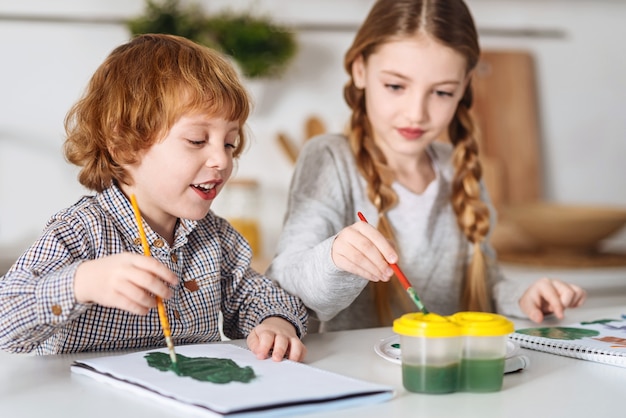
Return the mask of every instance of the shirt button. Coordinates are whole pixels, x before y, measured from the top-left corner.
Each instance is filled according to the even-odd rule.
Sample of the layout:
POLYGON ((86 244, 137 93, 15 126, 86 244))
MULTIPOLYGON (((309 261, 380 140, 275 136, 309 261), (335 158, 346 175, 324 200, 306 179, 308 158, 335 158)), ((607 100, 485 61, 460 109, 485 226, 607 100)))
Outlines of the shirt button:
POLYGON ((199 287, 196 281, 194 280, 183 281, 183 286, 188 290, 192 292, 198 291, 199 287))
POLYGON ((171 261, 175 263, 177 263, 178 259, 177 255, 175 254, 171 254, 171 261))
POLYGON ((158 239, 154 241, 154 246, 158 248, 162 248, 164 245, 164 244, 163 240, 159 239, 158 239))
POLYGON ((134 245, 142 245, 142 243, 141 238, 135 238, 133 241, 134 245))
POLYGON ((52 313, 56 316, 60 316, 62 312, 62 309, 60 305, 56 305, 56 304, 51 307, 51 309, 52 313))
POLYGON ((174 310, 174 316, 176 320, 180 320, 180 314, 178 310, 174 310))

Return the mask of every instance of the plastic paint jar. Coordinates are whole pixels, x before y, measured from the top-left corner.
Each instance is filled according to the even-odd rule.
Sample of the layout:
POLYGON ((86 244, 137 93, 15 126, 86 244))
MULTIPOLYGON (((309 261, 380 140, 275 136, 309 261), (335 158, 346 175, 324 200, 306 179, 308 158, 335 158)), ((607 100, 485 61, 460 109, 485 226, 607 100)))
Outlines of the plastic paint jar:
POLYGON ((454 392, 457 388, 462 347, 462 339, 460 327, 446 318, 433 313, 411 313, 394 320, 393 329, 400 337, 403 387, 411 392, 437 394, 454 392))
POLYGON ((477 312, 460 312, 448 317, 460 326, 463 336, 463 352, 461 360, 459 390, 470 392, 493 392, 501 390, 503 381, 507 343, 507 335, 514 331, 514 324, 503 316, 491 313, 477 312))

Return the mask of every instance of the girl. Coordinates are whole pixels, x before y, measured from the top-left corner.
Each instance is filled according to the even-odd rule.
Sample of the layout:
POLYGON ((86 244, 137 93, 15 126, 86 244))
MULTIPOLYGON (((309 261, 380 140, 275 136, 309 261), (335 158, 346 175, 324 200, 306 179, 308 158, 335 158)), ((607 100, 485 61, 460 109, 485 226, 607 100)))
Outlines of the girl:
POLYGON ((164 346, 163 332, 157 314, 155 295, 167 300, 166 306, 174 344, 189 344, 221 340, 217 318, 223 313, 223 332, 230 338, 247 338, 249 347, 260 358, 302 360, 306 351, 300 339, 306 332, 307 313, 302 303, 250 268, 251 249, 245 240, 229 223, 210 212, 210 206, 232 174, 233 162, 245 146, 244 125, 249 113, 249 99, 233 68, 216 52, 178 36, 142 35, 115 49, 93 75, 85 95, 67 114, 65 154, 69 161, 81 167, 79 182, 96 193, 53 215, 39 240, 21 256, 0 282, 0 347, 8 351, 44 354, 164 346), (145 257, 129 196, 135 194, 139 203, 152 257, 145 257))
POLYGON ((508 315, 527 316, 538 323, 550 312, 562 319, 564 308, 580 306, 587 295, 581 288, 557 280, 541 279, 526 288, 521 284, 506 281, 499 272, 494 253, 488 242, 488 233, 496 218, 482 182, 475 127, 469 113, 472 102, 471 77, 480 55, 477 32, 471 14, 462 0, 379 0, 374 5, 345 56, 345 68, 351 78, 344 89, 344 97, 353 112, 346 135, 326 135, 310 140, 300 154, 290 188, 288 208, 276 255, 267 273, 286 290, 301 297, 321 322, 321 331, 388 325, 403 313, 417 310, 396 279, 389 281, 393 273, 387 264, 398 262, 429 311, 445 315, 461 310, 495 311, 508 315), (358 210, 377 227, 358 221, 358 210))

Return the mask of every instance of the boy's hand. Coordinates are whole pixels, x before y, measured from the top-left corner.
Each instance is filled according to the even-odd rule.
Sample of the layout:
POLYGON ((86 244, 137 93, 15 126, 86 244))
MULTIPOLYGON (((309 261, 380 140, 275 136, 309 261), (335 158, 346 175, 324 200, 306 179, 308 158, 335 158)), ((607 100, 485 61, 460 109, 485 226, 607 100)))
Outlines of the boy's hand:
POLYGON ((121 309, 135 314, 146 315, 150 309, 156 306, 155 295, 167 300, 173 295, 168 285, 176 286, 178 279, 170 269, 154 258, 132 253, 121 253, 97 259, 83 262, 77 269, 74 280, 74 291, 76 299, 79 303, 96 303, 103 306, 121 309))
POLYGON ((247 344, 251 351, 260 359, 265 359, 271 356, 274 361, 280 361, 284 358, 295 361, 302 361, 306 353, 306 348, 297 335, 294 327, 291 323, 284 319, 279 317, 271 317, 266 319, 253 329, 247 338, 247 344))
POLYGON ((537 323, 541 323, 546 314, 553 314, 559 319, 563 319, 565 309, 578 307, 583 304, 586 298, 586 291, 579 287, 579 286, 553 279, 542 278, 533 283, 522 296, 519 303, 522 310, 531 320, 537 323))

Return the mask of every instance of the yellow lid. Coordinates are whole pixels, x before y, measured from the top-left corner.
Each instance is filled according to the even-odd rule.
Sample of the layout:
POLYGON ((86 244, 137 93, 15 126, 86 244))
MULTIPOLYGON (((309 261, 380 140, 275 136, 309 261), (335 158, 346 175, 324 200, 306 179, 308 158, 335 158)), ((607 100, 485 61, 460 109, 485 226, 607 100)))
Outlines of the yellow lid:
POLYGON ((457 337, 461 335, 461 330, 459 326, 446 318, 437 314, 431 313, 425 314, 421 313, 412 313, 406 314, 394 321, 393 326, 393 331, 399 334, 403 335, 421 337, 457 337))
POLYGON ((462 329, 463 335, 474 336, 496 336, 509 334, 514 331, 514 324, 503 316, 494 313, 478 312, 459 312, 449 317, 450 320, 458 324, 462 329))

